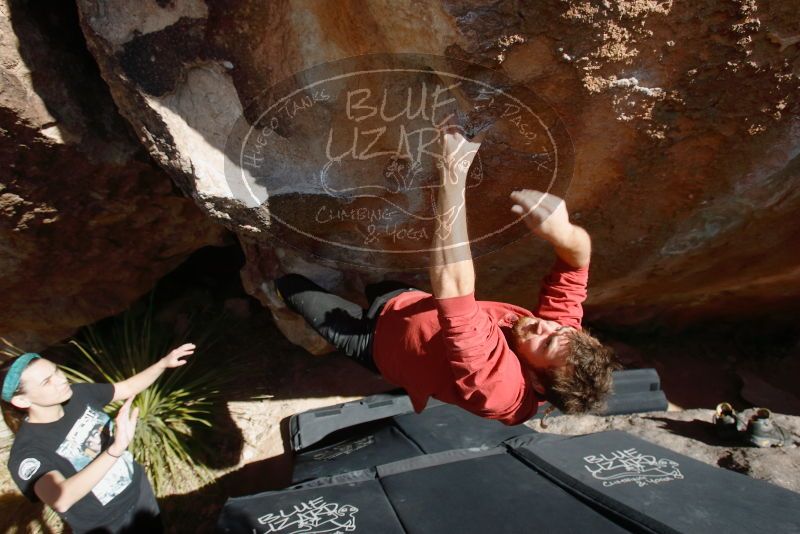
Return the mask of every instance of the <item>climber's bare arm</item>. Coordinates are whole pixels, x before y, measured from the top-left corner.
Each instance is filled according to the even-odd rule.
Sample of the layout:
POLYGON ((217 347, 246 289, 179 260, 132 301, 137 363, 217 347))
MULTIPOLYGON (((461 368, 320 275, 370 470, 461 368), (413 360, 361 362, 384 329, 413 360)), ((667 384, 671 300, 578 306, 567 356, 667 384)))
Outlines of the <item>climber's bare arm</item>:
POLYGON ((546 240, 552 244, 558 257, 571 266, 581 268, 589 265, 591 254, 591 241, 588 233, 582 228, 570 222, 566 204, 563 199, 554 195, 533 190, 514 191, 510 196, 513 203, 512 211, 519 215, 525 215, 524 221, 534 234, 546 240))
POLYGON ((475 284, 475 273, 469 243, 467 224, 465 194, 467 175, 473 159, 481 143, 468 141, 454 126, 443 132, 442 144, 443 156, 440 171, 441 186, 437 198, 438 227, 434 234, 429 273, 434 296, 438 298, 446 298, 467 295, 474 292, 475 284))

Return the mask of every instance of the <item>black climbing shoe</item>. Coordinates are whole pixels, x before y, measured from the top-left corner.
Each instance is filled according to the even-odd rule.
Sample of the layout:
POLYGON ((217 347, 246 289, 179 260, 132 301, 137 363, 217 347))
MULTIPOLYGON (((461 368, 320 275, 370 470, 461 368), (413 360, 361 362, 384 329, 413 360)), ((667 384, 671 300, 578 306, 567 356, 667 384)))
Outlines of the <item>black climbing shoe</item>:
POLYGON ((763 408, 756 408, 753 414, 750 418, 747 425, 747 431, 749 442, 756 447, 782 447, 789 443, 789 436, 787 431, 773 422, 770 410, 763 408))

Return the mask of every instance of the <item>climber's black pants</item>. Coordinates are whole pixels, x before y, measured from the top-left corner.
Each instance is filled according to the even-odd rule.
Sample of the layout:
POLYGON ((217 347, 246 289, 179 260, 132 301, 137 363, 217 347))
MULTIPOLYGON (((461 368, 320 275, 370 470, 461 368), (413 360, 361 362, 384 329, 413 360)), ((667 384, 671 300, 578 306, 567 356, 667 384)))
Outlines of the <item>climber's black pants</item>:
POLYGON ((385 281, 369 285, 365 289, 366 298, 370 304, 367 310, 357 304, 330 293, 302 275, 296 274, 288 274, 275 281, 276 288, 289 308, 302 315, 310 326, 341 352, 372 371, 378 372, 374 363, 372 350, 375 327, 379 315, 384 305, 393 297, 405 291, 415 290, 406 284, 395 281, 385 281))

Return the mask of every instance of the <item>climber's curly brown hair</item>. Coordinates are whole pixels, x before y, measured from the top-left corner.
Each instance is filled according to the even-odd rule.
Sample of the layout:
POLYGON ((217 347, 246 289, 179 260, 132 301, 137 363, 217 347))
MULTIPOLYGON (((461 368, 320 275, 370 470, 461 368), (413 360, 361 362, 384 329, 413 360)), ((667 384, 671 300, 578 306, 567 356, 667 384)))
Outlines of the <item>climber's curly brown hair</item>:
POLYGON ((612 390, 612 371, 620 367, 615 358, 613 349, 603 344, 585 329, 571 331, 565 335, 569 340, 565 366, 556 367, 540 373, 538 377, 545 388, 545 399, 564 414, 596 412, 602 409, 608 396, 612 390))

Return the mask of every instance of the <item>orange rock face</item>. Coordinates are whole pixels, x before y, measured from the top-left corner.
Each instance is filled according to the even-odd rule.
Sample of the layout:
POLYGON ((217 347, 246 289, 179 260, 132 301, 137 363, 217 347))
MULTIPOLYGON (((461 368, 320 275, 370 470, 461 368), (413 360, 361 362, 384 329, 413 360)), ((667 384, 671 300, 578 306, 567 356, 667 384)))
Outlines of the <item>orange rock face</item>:
POLYGON ((176 192, 167 174, 156 166, 130 133, 128 124, 120 117, 84 43, 78 25, 77 12, 66 3, 50 7, 1 2, 0 7, 0 80, 0 295, 0 336, 27 350, 38 350, 71 334, 78 327, 124 310, 197 248, 221 242, 223 234, 192 202, 176 192))
MULTIPOLYGON (((158 2, 78 0, 81 23, 90 48, 120 110, 149 151, 208 215, 238 233, 249 259, 243 275, 250 290, 266 302, 262 285, 280 271, 301 270, 353 296, 364 283, 392 275, 425 286, 424 262, 405 262, 369 250, 350 253, 330 250, 344 243, 352 247, 390 204, 387 195, 399 192, 386 185, 391 156, 365 164, 333 159, 324 151, 326 132, 359 126, 359 135, 396 121, 358 115, 380 107, 380 98, 347 104, 347 95, 365 88, 373 98, 390 85, 398 96, 398 81, 364 77, 358 86, 329 85, 328 100, 314 100, 312 86, 350 59, 351 65, 373 65, 366 54, 437 56, 448 66, 441 86, 454 77, 485 81, 504 94, 526 94, 540 100, 541 132, 563 131, 554 144, 567 157, 553 163, 574 221, 588 229, 594 240, 590 298, 586 307, 592 319, 625 324, 656 320, 686 321, 709 316, 737 316, 795 306, 800 295, 800 252, 797 223, 800 171, 800 48, 796 18, 800 3, 747 0, 678 5, 670 1, 636 0, 591 3, 568 0, 530 3, 451 1, 438 4, 405 1, 287 2, 158 2), (273 129, 268 121, 281 115, 270 107, 291 93, 289 86, 306 91, 273 129), (255 170, 242 163, 242 149, 248 127, 258 132, 249 141, 264 148, 248 155, 266 161, 255 170), (348 199, 343 192, 366 186, 383 188, 376 198, 348 199), (331 182, 321 181, 320 168, 329 165, 331 182), (324 231, 313 225, 320 216, 330 219, 324 231), (293 224, 276 227, 276 217, 293 224), (313 233, 312 242, 296 239, 313 233)), ((486 164, 483 187, 467 197, 472 237, 511 224, 507 189, 538 183, 531 157, 556 153, 551 144, 525 145, 519 117, 496 115, 481 157, 486 164)), ((529 305, 535 302, 538 280, 553 258, 546 246, 513 227, 478 259, 478 296, 529 305)), ((406 215, 389 218, 382 239, 409 240, 409 216, 420 217, 430 205, 423 192, 405 193, 397 204, 406 215)), ((473 112, 481 101, 480 90, 464 85, 455 103, 473 112)), ((408 89, 437 84, 427 72, 406 80, 408 89)), ((383 138, 375 147, 395 145, 399 134, 383 138)), ((418 120, 406 116, 406 133, 418 120)))

